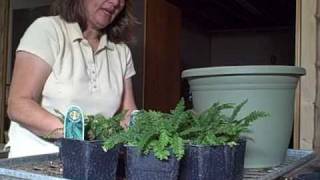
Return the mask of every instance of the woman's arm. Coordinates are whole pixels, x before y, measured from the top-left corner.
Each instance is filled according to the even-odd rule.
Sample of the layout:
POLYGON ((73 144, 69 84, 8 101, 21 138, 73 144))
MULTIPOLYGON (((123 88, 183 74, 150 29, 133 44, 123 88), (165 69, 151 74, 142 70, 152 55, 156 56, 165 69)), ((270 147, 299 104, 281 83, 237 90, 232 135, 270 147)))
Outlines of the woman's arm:
MULTIPOLYGON (((18 51, 16 55, 15 65, 14 70, 13 77, 10 89, 8 101, 8 114, 11 120, 17 122, 31 131, 40 136, 45 136, 49 134, 55 130, 59 128, 63 128, 63 124, 59 120, 59 119, 44 109, 40 106, 41 96, 44 85, 51 71, 51 66, 37 56, 27 52, 18 51)), ((63 137, 63 132, 58 132, 53 134, 53 138, 63 137)))
POLYGON ((133 93, 132 82, 131 78, 127 79, 126 78, 124 85, 124 92, 122 100, 121 111, 126 110, 127 110, 127 112, 125 118, 121 123, 121 124, 123 127, 127 127, 129 126, 130 116, 131 112, 136 109, 136 106, 133 93))

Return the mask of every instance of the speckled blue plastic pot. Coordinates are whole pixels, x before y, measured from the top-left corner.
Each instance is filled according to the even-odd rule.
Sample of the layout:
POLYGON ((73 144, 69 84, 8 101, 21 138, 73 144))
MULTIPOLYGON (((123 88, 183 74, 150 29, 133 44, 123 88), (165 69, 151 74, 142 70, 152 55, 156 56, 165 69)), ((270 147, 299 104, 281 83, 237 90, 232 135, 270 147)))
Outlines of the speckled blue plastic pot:
POLYGON ((81 180, 107 180, 111 180, 116 179, 116 174, 118 158, 118 148, 116 148, 107 152, 103 151, 101 145, 102 141, 84 141, 68 139, 61 139, 60 155, 63 165, 63 177, 66 178, 81 180))
POLYGON ((179 179, 182 180, 241 180, 243 176, 245 151, 246 141, 244 140, 240 140, 238 145, 232 147, 228 146, 200 146, 188 145, 186 148, 186 153, 184 158, 182 159, 181 164, 180 175, 179 179))
POLYGON ((127 180, 175 180, 178 178, 179 168, 179 162, 176 158, 172 157, 167 160, 162 160, 164 161, 159 160, 152 154, 145 155, 141 153, 138 149, 134 147, 128 146, 127 149, 126 170, 126 174, 127 180))
POLYGON ((295 179, 294 177, 294 180, 319 180, 320 178, 320 172, 309 172, 311 173, 306 173, 298 175, 295 179))

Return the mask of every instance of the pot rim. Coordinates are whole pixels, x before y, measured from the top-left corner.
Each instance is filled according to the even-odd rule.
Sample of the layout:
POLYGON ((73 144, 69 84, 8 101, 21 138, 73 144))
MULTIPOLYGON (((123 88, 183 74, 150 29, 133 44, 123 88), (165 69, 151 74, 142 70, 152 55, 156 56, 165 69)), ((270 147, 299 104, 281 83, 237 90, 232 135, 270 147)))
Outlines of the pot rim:
POLYGON ((229 76, 236 75, 278 75, 297 76, 301 76, 306 74, 306 70, 304 68, 295 66, 270 65, 251 65, 247 66, 218 66, 214 67, 194 68, 188 69, 183 71, 181 76, 184 78, 198 77, 205 76, 220 76, 231 75, 229 76))
MULTIPOLYGON (((185 144, 187 146, 189 146, 203 148, 207 148, 218 147, 227 146, 231 146, 227 144, 213 145, 208 145, 198 144, 194 144, 190 142, 185 144)), ((236 141, 237 144, 233 146, 238 146, 242 143, 246 143, 247 142, 247 138, 243 137, 241 137, 237 140, 239 141, 236 141)))

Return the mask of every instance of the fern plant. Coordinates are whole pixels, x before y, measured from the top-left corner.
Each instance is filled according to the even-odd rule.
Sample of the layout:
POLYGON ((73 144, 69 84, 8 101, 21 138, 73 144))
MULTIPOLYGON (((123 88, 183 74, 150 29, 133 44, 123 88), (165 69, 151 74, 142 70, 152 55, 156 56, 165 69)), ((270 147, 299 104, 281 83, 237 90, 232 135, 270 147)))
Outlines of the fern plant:
POLYGON ((185 110, 184 101, 182 100, 177 104, 176 108, 169 113, 163 113, 163 112, 148 110, 150 111, 143 110, 136 114, 135 118, 135 122, 133 126, 128 129, 128 131, 122 133, 116 134, 108 139, 104 142, 104 146, 105 150, 112 149, 116 145, 120 143, 124 143, 130 145, 135 146, 140 149, 143 153, 147 154, 151 152, 160 160, 166 160, 170 155, 174 155, 177 159, 181 159, 184 154, 184 140, 180 136, 179 132, 186 127, 190 127, 189 126, 187 119, 189 119, 193 116, 191 112, 185 110))
POLYGON ((120 122, 124 119, 125 113, 124 111, 123 113, 119 113, 114 116, 107 118, 100 114, 86 116, 85 121, 85 131, 86 137, 84 137, 88 140, 101 140, 103 141, 107 139, 113 135, 113 134, 117 134, 124 131, 123 127, 120 126, 120 122))
POLYGON ((153 153, 159 160, 166 160, 170 155, 174 155, 177 159, 181 159, 183 157, 185 150, 185 144, 188 143, 200 145, 235 145, 238 141, 241 134, 249 131, 249 127, 252 122, 260 118, 268 116, 267 113, 260 111, 253 111, 243 118, 239 119, 237 117, 238 114, 247 101, 245 101, 237 105, 229 103, 224 104, 214 103, 210 108, 203 112, 198 114, 190 110, 185 109, 184 101, 182 99, 177 105, 175 109, 167 113, 149 110, 150 111, 143 110, 136 114, 134 125, 127 130, 112 135, 104 141, 103 148, 107 150, 111 149, 115 146, 122 143, 138 147, 144 154, 153 153), (232 110, 232 114, 228 116, 225 112, 227 110, 232 110))
POLYGON ((235 145, 238 141, 242 133, 249 132, 249 126, 256 120, 260 118, 268 116, 268 114, 264 112, 260 111, 254 111, 250 113, 246 116, 240 119, 237 118, 238 115, 243 106, 248 102, 246 100, 238 105, 236 105, 231 103, 221 104, 217 102, 213 104, 210 108, 203 112, 198 114, 194 112, 191 119, 189 119, 191 126, 180 132, 180 136, 187 140, 189 140, 191 144, 204 145, 235 145), (231 115, 227 115, 227 110, 232 111, 231 115))

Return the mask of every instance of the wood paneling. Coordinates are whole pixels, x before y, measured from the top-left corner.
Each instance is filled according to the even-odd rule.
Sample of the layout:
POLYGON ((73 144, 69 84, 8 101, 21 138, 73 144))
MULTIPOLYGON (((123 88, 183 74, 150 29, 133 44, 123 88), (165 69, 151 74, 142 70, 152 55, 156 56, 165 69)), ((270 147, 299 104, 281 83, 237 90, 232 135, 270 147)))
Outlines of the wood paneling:
POLYGON ((181 70, 180 48, 181 38, 181 13, 179 9, 165 0, 146 0, 146 22, 145 26, 146 30, 145 39, 145 48, 144 71, 144 108, 165 111, 172 109, 176 105, 180 98, 180 86, 181 80, 180 76, 181 70))
POLYGON ((5 85, 6 81, 6 73, 8 54, 8 46, 9 16, 10 4, 9 0, 1 0, 0 3, 0 102, 1 106, 0 111, 0 142, 3 143, 4 141, 4 125, 5 109, 6 93, 5 89, 6 89, 5 85))
POLYGON ((316 19, 316 62, 316 88, 315 107, 315 112, 314 129, 313 148, 315 151, 319 153, 320 151, 320 54, 319 50, 320 46, 320 0, 317 0, 316 3, 316 11, 315 15, 316 19))

